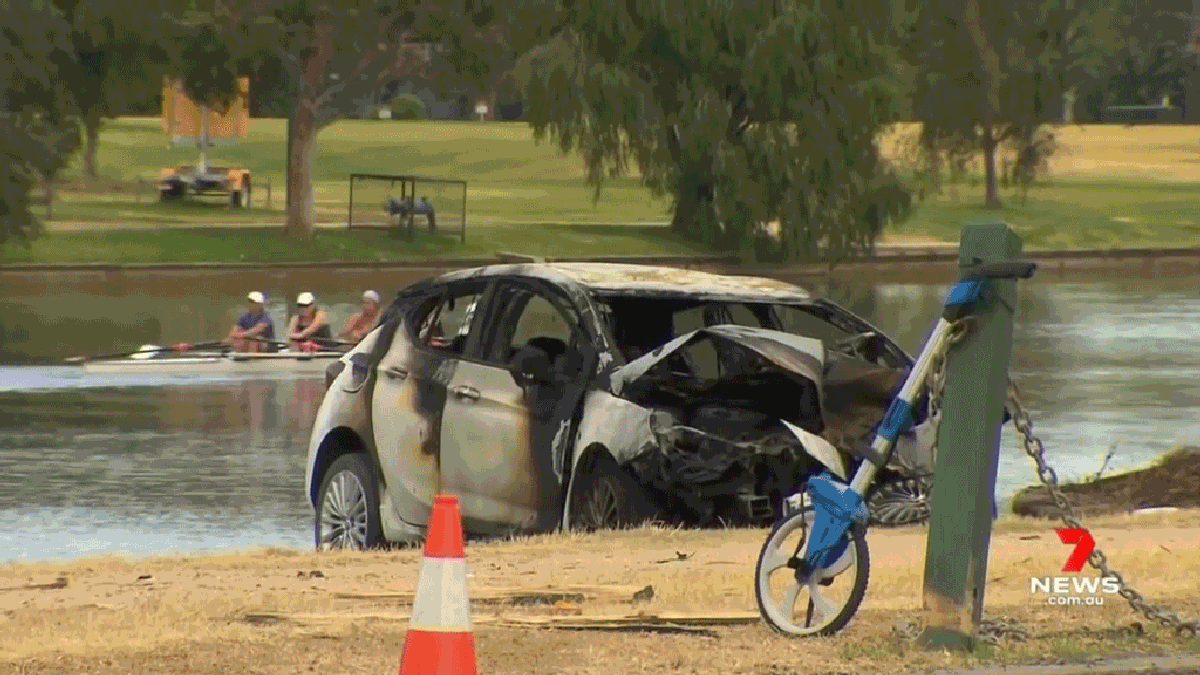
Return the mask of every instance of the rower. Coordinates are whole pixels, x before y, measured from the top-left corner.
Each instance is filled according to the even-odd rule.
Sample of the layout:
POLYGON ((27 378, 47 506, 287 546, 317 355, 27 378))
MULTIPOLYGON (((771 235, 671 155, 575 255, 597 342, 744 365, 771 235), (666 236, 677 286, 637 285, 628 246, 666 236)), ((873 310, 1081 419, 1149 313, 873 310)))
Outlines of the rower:
POLYGON ((275 338, 274 325, 269 315, 265 310, 265 295, 259 291, 254 291, 247 294, 247 311, 239 317, 229 333, 227 339, 234 351, 243 352, 262 352, 271 351, 272 343, 275 338))
POLYGON ((310 292, 303 292, 298 295, 296 302, 299 312, 290 319, 288 331, 290 349, 309 351, 314 343, 318 348, 327 349, 331 346, 332 334, 325 312, 315 304, 315 296, 310 292))
POLYGON ((379 315, 379 294, 373 290, 368 290, 363 293, 361 301, 361 310, 348 319, 338 337, 357 345, 374 327, 379 315))

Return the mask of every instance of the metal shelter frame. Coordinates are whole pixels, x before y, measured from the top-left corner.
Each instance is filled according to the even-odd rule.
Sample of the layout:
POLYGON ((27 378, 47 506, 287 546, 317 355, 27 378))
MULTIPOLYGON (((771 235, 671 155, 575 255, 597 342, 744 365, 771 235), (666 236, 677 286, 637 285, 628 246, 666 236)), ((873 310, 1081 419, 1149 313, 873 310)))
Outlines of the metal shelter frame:
MULTIPOLYGON (((466 240, 466 214, 467 180, 440 178, 412 175, 398 175, 355 173, 351 173, 349 180, 349 202, 347 220, 347 228, 354 228, 353 217, 353 206, 354 184, 356 179, 377 180, 390 182, 393 188, 400 183, 400 201, 415 200, 417 183, 453 184, 462 186, 463 190, 461 213, 460 240, 464 244, 466 240)), ((399 228, 403 230, 410 241, 414 238, 414 223, 415 209, 409 209, 407 214, 400 217, 399 228)), ((389 217, 388 229, 392 227, 389 217)))

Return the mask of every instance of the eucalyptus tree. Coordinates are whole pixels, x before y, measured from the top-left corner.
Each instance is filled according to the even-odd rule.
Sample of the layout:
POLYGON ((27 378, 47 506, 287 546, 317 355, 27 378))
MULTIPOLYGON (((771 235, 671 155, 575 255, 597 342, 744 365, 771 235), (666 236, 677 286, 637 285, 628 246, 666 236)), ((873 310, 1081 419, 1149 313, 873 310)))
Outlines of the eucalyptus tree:
POLYGON ((1157 104, 1164 96, 1175 102, 1183 101, 1189 121, 1200 120, 1200 71, 1197 54, 1189 49, 1193 36, 1193 27, 1200 18, 1200 2, 1193 0, 1120 0, 1114 21, 1117 38, 1110 44, 1105 57, 1103 73, 1082 90, 1087 115, 1097 119, 1108 104, 1157 104))
POLYGON ((20 27, 20 31, 6 29, 0 31, 0 117, 0 247, 12 240, 26 245, 41 231, 41 223, 31 210, 31 191, 41 182, 54 177, 67 163, 78 142, 78 132, 70 117, 76 110, 73 99, 61 76, 74 68, 76 63, 71 41, 71 28, 60 10, 47 0, 24 0, 20 2, 0 2, 0 26, 20 27))
MULTIPOLYGON (((375 100, 385 85, 395 80, 418 75, 428 68, 432 49, 471 26, 478 28, 487 24, 496 10, 480 10, 471 2, 419 0, 192 0, 192 10, 186 14, 185 25, 212 30, 215 39, 231 49, 231 61, 261 61, 265 53, 282 64, 295 102, 289 118, 289 139, 287 157, 286 232, 301 238, 311 237, 314 230, 313 169, 319 132, 375 100)), ((196 94, 204 94, 205 86, 196 86, 196 94)))
POLYGON ((918 73, 912 104, 914 117, 922 122, 922 137, 927 146, 936 148, 947 137, 964 142, 983 152, 986 184, 985 207, 1001 208, 996 167, 996 152, 1002 143, 1017 137, 1029 142, 1038 125, 1057 117, 1064 93, 1102 70, 1105 49, 1113 43, 1113 0, 914 0, 904 54, 918 73))
POLYGON ((908 214, 912 193, 881 158, 875 139, 896 106, 899 8, 885 0, 699 0, 685 4, 645 0, 580 0, 570 3, 512 2, 509 11, 526 12, 513 44, 529 47, 516 71, 523 86, 527 118, 539 139, 550 138, 564 152, 581 152, 598 199, 605 179, 635 172, 656 195, 671 197, 673 232, 720 249, 779 260, 843 255, 870 248, 887 220, 908 214))
POLYGON ((189 36, 179 34, 172 22, 164 20, 163 14, 172 4, 164 0, 143 0, 136 11, 130 11, 129 3, 116 0, 53 0, 70 26, 70 37, 76 58, 75 67, 62 72, 64 84, 73 94, 84 135, 82 168, 85 177, 98 177, 97 150, 100 131, 105 120, 126 113, 131 102, 145 100, 161 88, 161 78, 171 68, 177 45, 189 36))

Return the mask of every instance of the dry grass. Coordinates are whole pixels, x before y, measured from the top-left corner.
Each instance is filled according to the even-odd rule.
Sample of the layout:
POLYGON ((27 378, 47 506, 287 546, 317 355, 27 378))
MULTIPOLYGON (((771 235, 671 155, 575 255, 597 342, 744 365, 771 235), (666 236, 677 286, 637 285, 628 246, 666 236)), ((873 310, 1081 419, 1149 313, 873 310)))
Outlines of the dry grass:
MULTIPOLYGON (((361 554, 267 549, 248 553, 137 558, 101 557, 58 563, 20 563, 0 568, 0 589, 69 578, 61 590, 4 590, 0 601, 0 673, 165 673, 296 672, 313 667, 324 673, 394 670, 403 638, 403 621, 355 618, 365 612, 402 615, 408 610, 394 602, 339 599, 332 592, 409 591, 415 588, 421 551, 409 550, 361 554), (240 618, 250 612, 324 614, 321 624, 289 623, 253 626, 240 618)), ((924 653, 890 633, 894 623, 919 618, 926 530, 909 528, 871 531, 872 576, 865 604, 846 632, 829 639, 792 640, 777 636, 761 625, 715 629, 715 637, 502 629, 480 624, 476 629, 480 673, 766 673, 897 670, 900 656, 905 669, 969 663, 971 658, 924 653)), ((540 536, 468 546, 471 588, 584 584, 653 585, 654 599, 636 609, 686 611, 755 610, 751 572, 765 532, 757 529, 696 531, 645 528, 616 534, 540 536), (695 554, 685 561, 662 563, 678 552, 695 554)), ((997 523, 989 566, 988 613, 1017 618, 1035 637, 1000 654, 987 649, 973 657, 1015 659, 1127 650, 1200 649, 1153 627, 1141 638, 1090 635, 1088 631, 1127 625, 1138 618, 1121 600, 1110 597, 1103 607, 1049 607, 1028 592, 1029 576, 1057 575, 1067 552, 1047 522, 1004 518, 997 523)), ((1200 511, 1156 515, 1106 517, 1088 524, 1115 567, 1148 598, 1194 612, 1200 607, 1200 538, 1195 537, 1200 511)), ((584 602, 584 615, 634 612, 628 603, 584 602)), ((480 604, 477 614, 497 611, 480 604)))
MULTIPOLYGON (((1126 126, 1106 125, 1059 125, 1045 129, 1056 136, 1057 150, 1049 162, 1050 175, 1056 179, 1063 178, 1108 181, 1194 182, 1200 179, 1200 127, 1192 125, 1148 125, 1126 126)), ((920 128, 919 124, 908 123, 896 125, 880 139, 884 155, 902 164, 920 128)), ((998 154, 998 163, 1014 160, 1013 148, 1005 147, 998 154)), ((977 153, 976 162, 982 161, 977 153)))

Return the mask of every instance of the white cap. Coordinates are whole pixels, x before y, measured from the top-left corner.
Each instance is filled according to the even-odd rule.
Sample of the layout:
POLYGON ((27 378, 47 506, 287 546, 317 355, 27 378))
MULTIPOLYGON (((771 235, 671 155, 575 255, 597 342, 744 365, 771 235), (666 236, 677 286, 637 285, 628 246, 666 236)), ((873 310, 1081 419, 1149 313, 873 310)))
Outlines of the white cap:
POLYGON ((373 302, 378 303, 380 299, 378 293, 373 290, 368 290, 363 293, 362 298, 365 300, 369 300, 373 302))
POLYGON ((265 297, 263 293, 259 291, 254 291, 247 294, 247 299, 252 302, 259 304, 265 304, 265 297))
POLYGON ((310 292, 301 292, 297 297, 296 303, 299 305, 312 305, 315 301, 315 296, 310 292))

